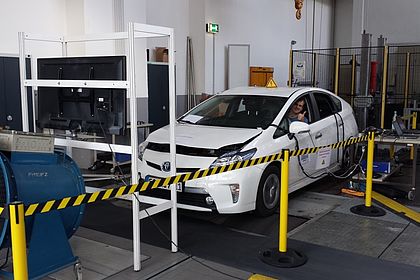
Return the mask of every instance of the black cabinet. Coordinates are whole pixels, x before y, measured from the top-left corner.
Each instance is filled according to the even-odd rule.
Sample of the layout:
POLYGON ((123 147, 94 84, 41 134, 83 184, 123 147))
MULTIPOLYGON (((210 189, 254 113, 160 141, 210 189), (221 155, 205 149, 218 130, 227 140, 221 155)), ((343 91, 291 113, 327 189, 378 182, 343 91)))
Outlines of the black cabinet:
MULTIPOLYGON (((18 57, 0 57, 0 127, 21 131, 22 129, 21 93, 20 86, 19 59, 18 57)), ((28 103, 29 125, 31 132, 33 128, 32 96, 30 87, 28 90, 28 103)), ((26 64, 28 76, 30 74, 30 60, 27 59, 26 64)))
POLYGON ((155 63, 150 63, 147 65, 148 77, 148 122, 154 124, 150 131, 153 131, 166 125, 169 124, 169 78, 168 65, 166 64, 155 63))

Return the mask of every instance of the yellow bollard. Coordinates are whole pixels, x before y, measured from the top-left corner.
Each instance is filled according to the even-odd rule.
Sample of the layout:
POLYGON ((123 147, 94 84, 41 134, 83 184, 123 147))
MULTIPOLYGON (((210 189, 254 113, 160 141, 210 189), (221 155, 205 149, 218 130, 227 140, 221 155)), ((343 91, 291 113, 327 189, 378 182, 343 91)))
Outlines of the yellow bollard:
POLYGON ((365 202, 365 206, 367 207, 371 207, 372 189, 373 168, 374 150, 374 132, 369 132, 368 137, 367 159, 366 176, 366 183, 365 202))
POLYGON ((281 165, 281 174, 280 197, 280 213, 279 218, 280 216, 279 229, 279 251, 283 253, 287 251, 287 233, 288 211, 288 192, 289 170, 289 159, 290 157, 289 150, 283 150, 283 159, 281 165))
POLYGON ((13 260, 13 274, 15 280, 27 280, 28 278, 27 260, 26 249, 25 223, 24 214, 24 204, 21 202, 15 202, 9 205, 10 220, 11 230, 12 252, 13 260))
POLYGON ((382 209, 373 205, 372 204, 372 189, 373 167, 374 150, 374 146, 375 134, 371 130, 368 134, 367 156, 366 173, 366 183, 365 200, 365 204, 357 205, 350 208, 351 212, 358 215, 374 217, 384 216, 387 213, 382 209))
POLYGON ((260 252, 259 257, 263 262, 277 267, 288 268, 300 266, 306 263, 307 257, 302 253, 297 251, 292 248, 287 249, 287 229, 288 207, 288 186, 290 150, 282 150, 281 174, 280 193, 279 238, 279 244, 278 248, 271 248, 260 252))

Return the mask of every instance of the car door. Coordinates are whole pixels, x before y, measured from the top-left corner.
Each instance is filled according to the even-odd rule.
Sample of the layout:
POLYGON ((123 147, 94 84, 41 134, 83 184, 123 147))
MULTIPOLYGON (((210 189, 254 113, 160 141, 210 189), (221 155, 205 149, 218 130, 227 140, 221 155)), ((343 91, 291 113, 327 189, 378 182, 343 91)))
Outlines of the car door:
MULTIPOLYGON (((342 130, 341 128, 342 122, 339 117, 334 113, 338 111, 337 110, 336 106, 329 94, 322 92, 313 92, 312 95, 314 105, 315 115, 315 121, 313 124, 313 129, 311 132, 314 138, 314 142, 316 146, 323 146, 336 143, 342 140, 342 130)), ((327 167, 332 167, 338 163, 338 149, 332 149, 330 156, 330 163, 327 167)))
MULTIPOLYGON (((311 147, 314 147, 309 133, 304 133, 295 135, 290 140, 289 133, 290 120, 286 114, 281 120, 273 136, 275 142, 287 149, 292 150, 299 148, 300 149, 311 147)), ((289 175, 289 185, 296 185, 301 181, 307 179, 307 177, 313 175, 315 171, 315 164, 314 160, 315 158, 313 154, 290 158, 289 175)), ((312 102, 310 96, 307 94, 303 94, 293 99, 287 111, 286 112, 289 112, 296 101, 303 98, 306 101, 302 112, 306 112, 305 116, 307 117, 310 130, 312 130, 314 112, 312 102)), ((292 192, 295 189, 291 189, 292 192)))

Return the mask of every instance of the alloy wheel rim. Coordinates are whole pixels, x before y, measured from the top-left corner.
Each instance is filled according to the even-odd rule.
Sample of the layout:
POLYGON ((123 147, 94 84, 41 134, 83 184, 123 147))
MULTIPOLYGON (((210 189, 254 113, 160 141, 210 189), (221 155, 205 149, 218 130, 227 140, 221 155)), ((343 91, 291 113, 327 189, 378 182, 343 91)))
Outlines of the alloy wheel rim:
POLYGON ((271 209, 275 207, 277 204, 279 197, 279 177, 274 174, 270 174, 266 179, 264 183, 263 192, 263 199, 264 205, 267 209, 271 209))

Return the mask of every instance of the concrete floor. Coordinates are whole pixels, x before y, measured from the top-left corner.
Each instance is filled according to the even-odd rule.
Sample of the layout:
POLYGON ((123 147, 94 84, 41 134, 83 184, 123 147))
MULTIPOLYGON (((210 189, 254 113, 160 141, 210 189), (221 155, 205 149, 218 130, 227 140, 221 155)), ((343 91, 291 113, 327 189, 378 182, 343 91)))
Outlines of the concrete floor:
MULTIPOLYGON (((361 199, 309 192, 305 192, 291 199, 289 213, 310 219, 289 232, 288 244, 290 248, 296 248, 309 257, 308 263, 298 268, 290 269, 270 267, 259 260, 243 264, 241 259, 221 261, 217 262, 182 253, 171 253, 169 249, 142 243, 142 269, 138 272, 133 272, 132 261, 132 242, 128 239, 81 227, 70 241, 75 254, 79 256, 84 267, 83 278, 88 280, 107 279, 248 279, 255 274, 280 279, 329 279, 333 278, 348 279, 416 279, 420 273, 420 228, 389 212, 383 217, 371 218, 354 215, 349 210, 351 206, 363 203, 361 199)), ((72 268, 67 269, 51 275, 47 279, 67 280, 75 278, 72 268)), ((182 235, 179 242, 187 243, 182 235)), ((263 235, 262 239, 272 238, 263 235)), ((276 244, 270 241, 264 244, 276 244)), ((243 259, 249 257, 244 254, 243 259)))
MULTIPOLYGON (((70 240, 73 251, 81 260, 84 280, 111 279, 121 279, 125 280, 144 279, 245 279, 259 275, 280 279, 417 279, 420 274, 420 227, 388 211, 385 216, 376 218, 358 216, 348 211, 353 205, 363 204, 363 199, 340 195, 340 190, 344 183, 327 178, 311 187, 290 196, 289 205, 289 221, 288 248, 293 248, 308 256, 308 263, 298 268, 288 269, 269 266, 257 259, 258 249, 278 247, 278 214, 268 218, 257 218, 249 214, 239 215, 216 215, 210 216, 188 211, 179 213, 179 240, 181 248, 189 253, 171 253, 169 244, 153 226, 142 223, 141 249, 142 269, 138 272, 133 272, 132 253, 130 202, 115 200, 108 205, 101 206, 97 211, 109 210, 117 212, 106 217, 99 227, 95 220, 95 213, 89 217, 89 208, 83 225, 70 240)), ((65 280, 76 279, 72 266, 43 278, 65 280)), ((406 203, 419 213, 420 194, 415 200, 406 203)), ((161 224, 168 224, 167 215, 159 216, 155 218, 163 220, 161 224)), ((6 250, 2 249, 0 253, 0 264, 4 261, 6 250)))

